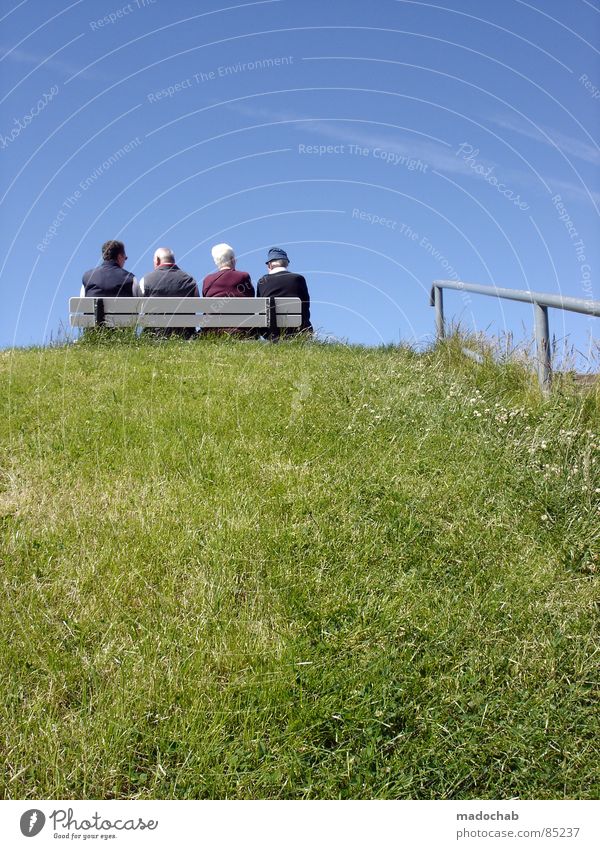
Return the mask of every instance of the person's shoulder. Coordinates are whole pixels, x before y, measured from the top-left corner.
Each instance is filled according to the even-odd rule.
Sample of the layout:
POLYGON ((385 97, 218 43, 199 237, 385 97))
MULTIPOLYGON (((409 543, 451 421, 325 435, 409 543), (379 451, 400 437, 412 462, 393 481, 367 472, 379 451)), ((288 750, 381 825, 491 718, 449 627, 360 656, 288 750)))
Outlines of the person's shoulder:
POLYGON ((246 271, 235 269, 236 270, 231 269, 226 275, 226 279, 232 284, 238 285, 246 283, 251 280, 249 273, 246 271))
POLYGON ((276 272, 272 275, 268 275, 277 278, 289 279, 303 276, 289 268, 284 270, 276 272))

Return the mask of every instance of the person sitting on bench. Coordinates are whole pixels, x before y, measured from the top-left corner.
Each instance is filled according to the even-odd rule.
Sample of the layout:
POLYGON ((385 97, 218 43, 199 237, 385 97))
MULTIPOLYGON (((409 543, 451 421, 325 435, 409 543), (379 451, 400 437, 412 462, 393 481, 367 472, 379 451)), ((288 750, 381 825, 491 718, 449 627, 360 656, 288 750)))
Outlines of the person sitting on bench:
POLYGON ((214 246, 211 250, 212 257, 218 271, 207 275, 203 282, 202 297, 255 297, 255 291, 250 276, 247 272, 236 270, 236 258, 233 248, 225 243, 222 243, 214 246))
POLYGON ((123 267, 127 258, 124 243, 117 240, 109 240, 102 245, 102 255, 103 261, 101 265, 84 273, 82 281, 80 296, 97 298, 112 297, 132 297, 134 287, 137 283, 135 276, 123 267))
MULTIPOLYGON (((199 297, 197 282, 191 275, 179 268, 175 261, 174 253, 170 248, 162 247, 155 251, 153 260, 154 270, 142 277, 138 284, 133 287, 134 296, 153 297, 170 297, 174 298, 199 297)), ((188 339, 195 335, 195 328, 155 328, 152 335, 163 336, 178 335, 188 339)))
POLYGON ((281 336, 294 336, 300 333, 307 335, 312 334, 313 330, 310 320, 310 298, 305 278, 301 275, 288 271, 289 259, 285 250, 274 247, 269 250, 266 264, 268 268, 268 274, 260 278, 257 285, 257 297, 299 297, 302 302, 302 319, 300 328, 296 329, 288 328, 272 331, 268 331, 264 335, 273 341, 281 336))
MULTIPOLYGON (((207 297, 229 298, 236 297, 255 297, 255 292, 250 276, 247 272, 236 270, 236 258, 233 248, 225 242, 214 246, 211 250, 213 260, 218 270, 204 277, 202 296, 207 297)), ((255 331, 235 328, 223 328, 218 332, 253 337, 257 335, 255 331)))

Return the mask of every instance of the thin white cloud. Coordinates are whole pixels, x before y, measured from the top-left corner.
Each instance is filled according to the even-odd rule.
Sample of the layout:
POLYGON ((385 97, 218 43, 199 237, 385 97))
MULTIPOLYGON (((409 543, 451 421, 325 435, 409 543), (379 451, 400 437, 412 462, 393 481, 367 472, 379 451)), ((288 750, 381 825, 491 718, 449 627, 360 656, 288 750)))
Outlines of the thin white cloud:
POLYGON ((549 184, 553 192, 560 194, 563 198, 578 202, 586 203, 590 204, 590 196, 596 205, 600 207, 600 192, 594 190, 588 185, 589 195, 584 186, 571 183, 567 181, 559 180, 552 178, 547 178, 549 184))
MULTIPOLYGON (((46 69, 51 68, 65 74, 71 75, 79 73, 80 69, 67 61, 52 57, 48 57, 38 53, 20 48, 9 48, 4 45, 0 45, 0 57, 12 62, 19 64, 38 67, 42 66, 46 69)), ((87 78, 100 79, 108 80, 108 78, 93 72, 84 74, 87 78)))
POLYGON ((500 127, 536 141, 553 148, 557 148, 568 157, 574 156, 581 160, 594 165, 600 165, 600 149, 596 146, 544 125, 539 125, 539 130, 528 124, 519 121, 513 117, 501 116, 490 119, 492 123, 500 127))
MULTIPOLYGON (((481 176, 456 153, 459 143, 453 149, 440 142, 425 138, 421 135, 407 133, 406 137, 392 139, 381 132, 361 129, 351 121, 332 122, 328 119, 309 119, 295 113, 275 110, 240 102, 229 105, 236 112, 269 122, 295 121, 299 127, 305 127, 313 133, 340 143, 354 144, 373 149, 377 147, 427 163, 432 169, 447 174, 459 175, 481 180, 481 176)), ((502 181, 526 202, 526 194, 547 190, 534 173, 519 169, 499 168, 497 163, 486 159, 478 152, 476 156, 477 163, 487 169, 494 166, 498 168, 497 175, 502 174, 502 181)), ((600 205, 600 193, 588 187, 589 195, 584 185, 541 175, 552 192, 561 194, 565 200, 590 204, 590 196, 596 205, 600 205)))
MULTIPOLYGON (((444 142, 434 140, 421 133, 416 133, 411 137, 410 131, 406 131, 406 139, 391 138, 382 132, 360 129, 356 122, 343 120, 334 123, 329 119, 312 119, 290 112, 279 111, 238 103, 231 104, 231 108, 242 114, 267 121, 280 122, 297 122, 298 126, 308 128, 313 132, 340 143, 353 144, 371 148, 379 148, 399 155, 421 160, 430 167, 462 174, 468 173, 468 169, 464 164, 444 142)), ((399 133, 393 127, 389 127, 389 131, 399 133)))

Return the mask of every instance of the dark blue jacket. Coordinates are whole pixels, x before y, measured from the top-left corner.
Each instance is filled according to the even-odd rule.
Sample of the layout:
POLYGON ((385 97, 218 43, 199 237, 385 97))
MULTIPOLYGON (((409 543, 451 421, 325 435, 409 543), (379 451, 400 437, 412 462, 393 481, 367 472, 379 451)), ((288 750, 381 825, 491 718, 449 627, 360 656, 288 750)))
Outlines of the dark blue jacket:
POLYGON ((116 261, 104 261, 101 265, 84 273, 83 278, 83 284, 86 297, 133 297, 133 285, 135 278, 132 273, 120 267, 116 261))

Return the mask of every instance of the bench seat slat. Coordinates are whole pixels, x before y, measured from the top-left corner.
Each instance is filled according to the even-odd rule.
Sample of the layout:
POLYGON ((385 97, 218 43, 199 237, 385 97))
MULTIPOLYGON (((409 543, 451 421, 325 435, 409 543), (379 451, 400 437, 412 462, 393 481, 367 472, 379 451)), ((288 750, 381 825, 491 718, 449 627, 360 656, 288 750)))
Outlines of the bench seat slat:
MULTIPOLYGON (((145 298, 104 298, 103 303, 105 314, 114 314, 165 313, 170 314, 191 313, 247 314, 266 313, 266 299, 226 298, 145 298)), ((70 298, 70 313, 94 314, 94 298, 70 298)))
MULTIPOLYGON (((133 315, 113 314, 105 317, 105 323, 107 327, 178 328, 193 328, 197 327, 206 328, 239 327, 266 327, 266 316, 254 315, 227 316, 211 315, 185 315, 181 314, 176 316, 160 315, 133 315)), ((88 315, 73 315, 71 324, 76 327, 86 327, 90 328, 95 326, 94 316, 88 315)))
MULTIPOLYGON (((180 314, 176 316, 160 315, 113 314, 105 317, 106 327, 186 327, 215 328, 235 327, 244 328, 267 328, 267 316, 258 314, 254 315, 190 315, 180 314)), ((95 326, 95 320, 93 315, 81 314, 75 314, 70 317, 72 327, 90 328, 95 326)), ((278 320, 278 327, 285 328, 298 328, 301 324, 301 315, 283 315, 278 320)))
MULTIPOLYGON (((213 314, 267 314, 267 298, 217 298, 103 298, 104 314, 158 314, 202 313, 213 314)), ((297 298, 276 298, 276 310, 278 315, 299 314, 301 310, 301 301, 297 298)), ((82 298, 72 297, 69 303, 70 313, 94 314, 94 298, 88 297, 82 298)))

